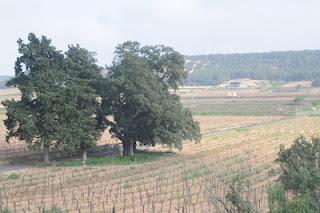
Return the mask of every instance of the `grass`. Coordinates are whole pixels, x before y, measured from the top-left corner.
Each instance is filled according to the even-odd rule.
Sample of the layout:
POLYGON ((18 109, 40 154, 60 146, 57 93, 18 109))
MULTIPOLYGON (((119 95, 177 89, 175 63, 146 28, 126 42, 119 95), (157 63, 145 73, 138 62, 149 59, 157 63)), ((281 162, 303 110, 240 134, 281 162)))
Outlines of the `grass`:
POLYGON ((208 111, 194 111, 191 113, 195 116, 265 116, 270 115, 270 113, 260 112, 234 112, 230 111, 228 112, 208 111))
POLYGON ((68 211, 61 210, 60 208, 59 208, 55 206, 53 206, 49 209, 46 209, 42 212, 47 213, 64 213, 68 211))
POLYGON ((7 208, 3 209, 0 207, 0 213, 10 213, 13 212, 8 209, 7 208))
POLYGON ((15 173, 11 173, 7 178, 7 179, 12 180, 14 180, 19 179, 19 175, 15 173))
MULTIPOLYGON (((99 165, 123 165, 138 164, 145 163, 157 160, 161 158, 162 157, 173 155, 173 153, 169 152, 159 152, 139 151, 141 152, 137 152, 134 156, 115 156, 95 157, 91 157, 87 159, 86 165, 90 166, 99 165)), ((67 159, 69 160, 64 160, 56 162, 56 166, 60 167, 71 166, 82 166, 83 164, 82 160, 78 159, 67 159)))
POLYGON ((200 167, 196 168, 190 169, 184 172, 184 176, 181 178, 186 181, 188 180, 192 180, 192 179, 207 175, 209 174, 209 170, 207 166, 205 165, 201 165, 200 167))

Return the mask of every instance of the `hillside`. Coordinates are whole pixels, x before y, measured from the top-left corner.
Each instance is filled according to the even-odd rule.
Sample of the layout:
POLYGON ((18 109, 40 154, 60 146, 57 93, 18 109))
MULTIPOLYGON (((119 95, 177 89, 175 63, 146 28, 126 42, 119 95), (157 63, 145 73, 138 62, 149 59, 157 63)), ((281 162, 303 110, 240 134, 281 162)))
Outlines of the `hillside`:
POLYGON ((215 85, 232 79, 249 78, 257 80, 293 81, 306 80, 312 80, 320 76, 320 50, 305 50, 303 51, 286 51, 280 52, 258 53, 234 54, 215 54, 205 55, 185 56, 186 62, 186 68, 189 74, 185 85, 215 85))
POLYGON ((6 88, 6 84, 7 80, 10 80, 8 79, 12 78, 12 76, 0 76, 0 89, 6 88))

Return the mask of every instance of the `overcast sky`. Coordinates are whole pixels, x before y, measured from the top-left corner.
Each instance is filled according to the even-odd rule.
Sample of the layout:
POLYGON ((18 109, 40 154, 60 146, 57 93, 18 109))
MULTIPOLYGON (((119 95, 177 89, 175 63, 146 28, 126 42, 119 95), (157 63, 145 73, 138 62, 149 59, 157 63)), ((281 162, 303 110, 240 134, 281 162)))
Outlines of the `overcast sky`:
POLYGON ((81 46, 98 53, 98 60, 100 65, 110 64, 115 46, 119 43, 129 40, 135 40, 144 44, 164 44, 173 47, 184 55, 219 53, 230 53, 257 52, 285 50, 320 49, 320 0, 0 0, 0 25, 1 29, 0 46, 0 75, 14 75, 13 67, 15 59, 18 55, 16 42, 19 37, 26 39, 28 33, 33 32, 39 35, 45 35, 52 39, 53 43, 58 49, 65 50, 68 44, 77 43, 81 46))

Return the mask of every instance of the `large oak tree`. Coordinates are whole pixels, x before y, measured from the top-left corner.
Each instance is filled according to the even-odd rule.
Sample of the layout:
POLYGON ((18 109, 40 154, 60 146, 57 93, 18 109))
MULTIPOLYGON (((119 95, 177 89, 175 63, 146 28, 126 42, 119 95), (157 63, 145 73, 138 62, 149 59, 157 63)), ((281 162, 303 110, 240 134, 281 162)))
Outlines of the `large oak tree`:
POLYGON ((171 48, 163 46, 147 46, 141 48, 138 42, 127 42, 120 45, 116 48, 113 64, 109 68, 109 72, 107 78, 103 79, 100 88, 100 94, 102 98, 100 117, 100 125, 106 128, 111 125, 110 133, 122 141, 123 147, 123 155, 131 155, 135 152, 137 143, 148 145, 154 145, 158 143, 166 144, 181 149, 183 140, 192 140, 199 141, 201 136, 198 123, 193 120, 191 112, 183 108, 178 97, 170 89, 176 90, 186 75, 184 68, 184 61, 183 56, 171 48))

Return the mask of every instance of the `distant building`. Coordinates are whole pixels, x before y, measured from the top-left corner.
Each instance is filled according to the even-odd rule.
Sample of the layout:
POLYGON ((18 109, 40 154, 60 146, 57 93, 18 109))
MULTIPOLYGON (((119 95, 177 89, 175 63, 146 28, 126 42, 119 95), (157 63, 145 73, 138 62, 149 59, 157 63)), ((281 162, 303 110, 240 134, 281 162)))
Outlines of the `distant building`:
POLYGON ((257 80, 245 79, 233 79, 235 80, 231 80, 217 86, 217 88, 230 89, 237 89, 254 88, 261 88, 270 87, 270 85, 268 81, 257 80))
POLYGON ((238 81, 230 81, 229 84, 225 85, 225 88, 234 89, 244 88, 248 88, 248 85, 242 83, 238 81))

